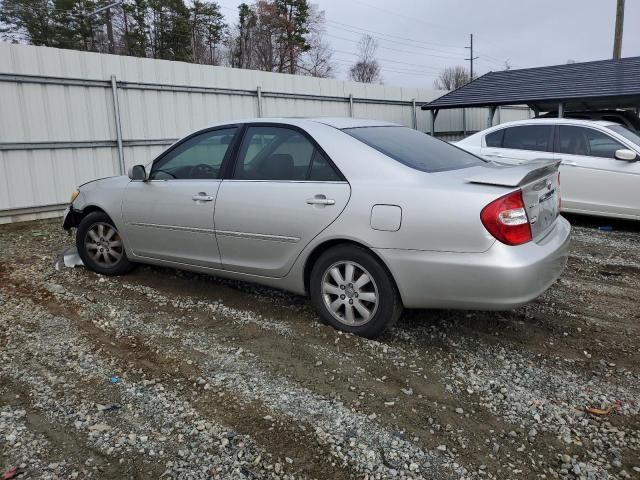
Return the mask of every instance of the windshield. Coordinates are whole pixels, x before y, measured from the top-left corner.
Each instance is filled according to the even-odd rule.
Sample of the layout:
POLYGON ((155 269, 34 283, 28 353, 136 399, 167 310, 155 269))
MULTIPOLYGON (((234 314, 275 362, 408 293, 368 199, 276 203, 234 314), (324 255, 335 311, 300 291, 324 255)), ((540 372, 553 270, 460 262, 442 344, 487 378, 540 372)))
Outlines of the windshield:
POLYGON ((635 145, 640 146, 640 135, 636 132, 623 125, 613 125, 605 127, 610 130, 611 130, 627 139, 635 144, 635 145))
POLYGON ((425 172, 437 172, 465 168, 480 165, 486 162, 465 151, 446 142, 434 138, 426 134, 406 127, 394 126, 380 126, 378 127, 363 127, 343 129, 344 132, 397 161, 412 168, 425 172))

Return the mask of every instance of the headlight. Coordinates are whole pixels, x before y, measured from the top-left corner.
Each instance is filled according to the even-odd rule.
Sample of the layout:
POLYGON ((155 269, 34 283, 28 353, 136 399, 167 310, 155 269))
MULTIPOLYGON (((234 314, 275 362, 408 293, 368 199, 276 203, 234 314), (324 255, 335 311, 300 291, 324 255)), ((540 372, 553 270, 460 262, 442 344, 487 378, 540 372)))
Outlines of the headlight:
POLYGON ((70 202, 73 203, 73 202, 78 196, 80 192, 77 190, 72 193, 70 198, 70 202))

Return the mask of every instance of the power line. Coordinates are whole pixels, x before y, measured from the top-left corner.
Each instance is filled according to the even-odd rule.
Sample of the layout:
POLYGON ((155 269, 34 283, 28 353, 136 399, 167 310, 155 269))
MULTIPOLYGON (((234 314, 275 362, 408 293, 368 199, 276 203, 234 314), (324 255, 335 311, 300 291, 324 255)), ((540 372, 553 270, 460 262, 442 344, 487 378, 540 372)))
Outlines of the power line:
MULTIPOLYGON (((376 57, 376 60, 387 62, 400 64, 407 65, 413 67, 422 67, 428 69, 440 71, 439 67, 428 66, 430 65, 419 64, 412 62, 404 62, 385 58, 381 57, 376 57)), ((353 56, 357 57, 360 56, 356 53, 340 50, 333 50, 336 52, 353 56)))
MULTIPOLYGON (((370 30, 334 20, 326 19, 326 23, 336 24, 342 26, 337 28, 346 27, 357 30, 367 33, 371 34, 380 35, 387 37, 394 38, 406 42, 410 42, 429 46, 432 45, 441 46, 447 48, 461 49, 465 48, 458 45, 449 45, 423 41, 395 35, 377 31, 370 30)), ((432 51, 437 49, 434 49, 431 47, 432 51)), ((359 33, 358 31, 353 33, 359 33)), ((422 48, 428 48, 427 46, 422 48)))
MULTIPOLYGON (((426 54, 422 52, 416 52, 407 50, 406 45, 404 49, 390 47, 382 45, 379 45, 379 48, 387 50, 399 52, 407 54, 411 54, 427 56, 438 58, 445 58, 456 59, 460 56, 441 56, 430 54, 426 54)), ((359 40, 350 39, 346 38, 327 33, 323 34, 329 37, 358 44, 359 40)), ((385 42, 390 40, 377 37, 371 37, 379 41, 383 41, 385 42)), ((419 50, 424 47, 411 46, 407 46, 410 48, 414 48, 419 50)), ((351 31, 345 29, 345 31, 352 33, 360 33, 351 31)), ((395 43, 402 43, 400 42, 392 42, 395 43)))

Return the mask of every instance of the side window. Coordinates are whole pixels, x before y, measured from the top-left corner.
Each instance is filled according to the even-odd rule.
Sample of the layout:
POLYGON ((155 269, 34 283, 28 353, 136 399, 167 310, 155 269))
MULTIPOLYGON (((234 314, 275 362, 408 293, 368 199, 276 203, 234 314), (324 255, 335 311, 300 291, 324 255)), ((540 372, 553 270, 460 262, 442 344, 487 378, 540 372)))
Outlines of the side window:
POLYGON ((576 126, 564 126, 559 126, 558 135, 558 152, 577 155, 590 156, 615 159, 615 150, 626 148, 622 144, 605 134, 594 129, 576 126))
POLYGON ((505 129, 500 129, 485 136, 486 147, 501 148, 503 139, 505 129))
POLYGON ((327 160, 320 152, 316 150, 308 179, 312 181, 339 181, 342 179, 327 160))
POLYGON ((237 129, 237 127, 206 132, 193 137, 170 151, 153 165, 150 176, 151 180, 194 179, 214 179, 219 178, 220 168, 237 129))
POLYGON ((239 179, 260 180, 304 180, 327 181, 340 178, 331 165, 316 150, 313 144, 300 132, 284 127, 256 126, 247 128, 240 150, 233 178, 239 179))
POLYGON ((551 125, 528 125, 524 126, 517 126, 504 129, 503 148, 538 151, 551 151, 550 144, 550 140, 552 129, 551 125))

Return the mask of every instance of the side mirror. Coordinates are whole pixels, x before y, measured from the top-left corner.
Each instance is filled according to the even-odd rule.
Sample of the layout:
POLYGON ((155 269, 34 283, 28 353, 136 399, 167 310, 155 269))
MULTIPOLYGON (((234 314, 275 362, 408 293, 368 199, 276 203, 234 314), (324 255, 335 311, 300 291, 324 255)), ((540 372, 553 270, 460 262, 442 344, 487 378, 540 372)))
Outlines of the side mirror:
POLYGON ((615 151, 615 158, 619 160, 629 161, 633 161, 637 160, 637 154, 631 150, 627 149, 619 149, 615 151))
POLYGON ((130 168, 128 172, 128 176, 131 180, 136 181, 146 181, 147 179, 146 171, 144 166, 142 165, 135 165, 130 168))

